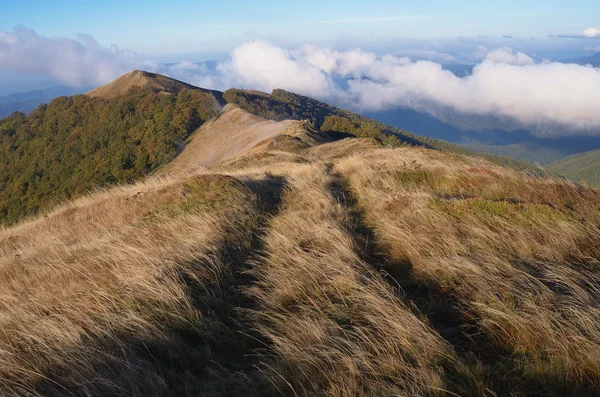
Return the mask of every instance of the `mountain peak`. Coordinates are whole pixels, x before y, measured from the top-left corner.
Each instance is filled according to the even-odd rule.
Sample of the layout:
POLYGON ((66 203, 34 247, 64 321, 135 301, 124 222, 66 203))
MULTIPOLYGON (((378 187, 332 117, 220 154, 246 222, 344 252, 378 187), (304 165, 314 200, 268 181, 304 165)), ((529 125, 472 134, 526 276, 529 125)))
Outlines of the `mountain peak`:
POLYGON ((200 88, 166 76, 141 70, 135 70, 123 75, 110 83, 89 91, 86 95, 94 97, 109 98, 124 94, 133 87, 150 88, 158 92, 162 92, 171 94, 175 94, 184 89, 202 90, 200 88))

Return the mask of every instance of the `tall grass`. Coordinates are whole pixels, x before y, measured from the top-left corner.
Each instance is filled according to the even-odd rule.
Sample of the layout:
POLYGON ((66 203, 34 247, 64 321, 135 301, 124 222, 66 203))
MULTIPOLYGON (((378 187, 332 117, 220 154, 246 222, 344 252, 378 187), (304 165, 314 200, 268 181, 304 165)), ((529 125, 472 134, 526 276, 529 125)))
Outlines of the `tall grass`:
POLYGON ((202 389, 199 379, 206 381, 212 377, 203 374, 211 360, 218 360, 222 352, 212 353, 210 348, 222 348, 219 337, 236 338, 211 310, 229 310, 227 297, 212 288, 231 271, 222 250, 236 250, 250 242, 252 230, 256 227, 257 199, 251 191, 232 178, 215 175, 200 175, 185 179, 156 179, 130 187, 118 188, 84 198, 59 208, 43 218, 2 232, 0 268, 0 390, 7 394, 75 394, 80 395, 125 394, 129 395, 186 394, 193 395, 202 389), (197 368, 187 368, 182 360, 197 368))
POLYGON ((285 394, 344 396, 367 395, 438 395, 448 388, 444 367, 459 366, 450 347, 411 312, 372 268, 361 259, 360 250, 351 232, 352 222, 344 206, 337 202, 329 189, 333 182, 324 165, 299 166, 288 174, 288 184, 280 213, 272 220, 265 238, 265 254, 253 269, 258 281, 251 292, 260 304, 255 314, 259 320, 259 329, 271 341, 274 358, 265 362, 277 387, 285 394))
POLYGON ((413 148, 382 149, 370 140, 354 139, 301 148, 260 149, 205 170, 190 168, 133 185, 96 192, 43 216, 0 231, 0 395, 321 395, 325 396, 450 395, 597 395, 600 390, 600 271, 600 192, 553 179, 524 175, 477 158, 413 148))
POLYGON ((544 385, 547 390, 577 390, 598 392, 594 385, 600 384, 600 335, 595 324, 600 320, 598 259, 600 243, 599 217, 594 212, 599 205, 600 193, 556 180, 520 176, 513 171, 475 160, 466 163, 448 158, 442 163, 438 162, 439 154, 421 150, 398 149, 344 159, 334 169, 346 176, 384 252, 392 262, 409 263, 412 268, 410 276, 423 283, 436 285, 438 298, 449 295, 460 309, 465 327, 469 327, 473 335, 483 335, 493 344, 484 348, 475 345, 468 348, 483 359, 493 347, 498 355, 512 355, 511 364, 516 375, 544 385))

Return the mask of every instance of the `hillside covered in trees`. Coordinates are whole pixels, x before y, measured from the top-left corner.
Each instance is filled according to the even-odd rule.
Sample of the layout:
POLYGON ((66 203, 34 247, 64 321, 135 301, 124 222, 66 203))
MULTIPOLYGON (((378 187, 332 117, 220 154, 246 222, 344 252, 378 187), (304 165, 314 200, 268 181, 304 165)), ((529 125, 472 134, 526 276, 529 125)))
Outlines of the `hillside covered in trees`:
POLYGON ((168 94, 148 88, 132 88, 125 94, 109 99, 84 95, 57 98, 47 105, 41 105, 29 114, 15 113, 0 121, 0 220, 6 224, 36 213, 51 204, 85 192, 92 188, 109 184, 131 182, 167 163, 175 157, 189 134, 218 112, 219 108, 216 98, 210 94, 196 90, 184 89, 175 94, 168 94))

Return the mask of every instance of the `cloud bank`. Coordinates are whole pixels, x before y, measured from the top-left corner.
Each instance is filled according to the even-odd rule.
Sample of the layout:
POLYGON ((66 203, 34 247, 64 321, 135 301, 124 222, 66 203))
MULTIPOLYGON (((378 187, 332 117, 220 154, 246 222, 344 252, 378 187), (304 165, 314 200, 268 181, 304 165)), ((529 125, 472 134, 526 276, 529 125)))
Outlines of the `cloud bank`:
POLYGON ((544 61, 537 63, 532 57, 508 48, 488 49, 480 45, 474 57, 479 60, 468 76, 460 77, 447 70, 446 64, 456 61, 449 57, 440 58, 436 53, 426 54, 432 59, 413 61, 406 56, 386 55, 382 56, 358 49, 343 51, 309 45, 294 49, 283 48, 264 41, 247 42, 233 50, 229 59, 210 66, 188 62, 167 66, 139 59, 133 52, 113 46, 102 46, 90 36, 79 36, 77 40, 62 38, 45 38, 26 28, 18 28, 11 32, 0 31, 0 70, 28 71, 48 75, 61 82, 72 86, 101 85, 133 69, 141 68, 165 74, 201 87, 223 90, 233 87, 256 89, 269 92, 278 87, 356 110, 375 111, 404 107, 425 111, 443 108, 469 115, 494 115, 517 121, 525 126, 553 126, 535 130, 538 135, 600 134, 600 68, 544 61))
POLYGON ((22 73, 36 73, 46 75, 71 86, 88 86, 102 84, 134 68, 143 66, 132 51, 120 49, 116 46, 102 46, 92 37, 88 35, 79 35, 77 40, 66 38, 47 38, 39 35, 32 30, 22 27, 16 27, 12 32, 0 31, 0 70, 12 71, 22 73))
POLYGON ((552 125, 559 128, 546 129, 546 134, 595 134, 600 128, 600 69, 572 64, 545 62, 537 63, 527 55, 508 48, 480 51, 481 61, 474 67, 471 76, 458 77, 434 61, 412 61, 408 58, 389 55, 379 57, 375 54, 359 50, 341 51, 307 45, 295 50, 281 48, 264 41, 254 41, 242 45, 233 51, 230 60, 220 63, 212 74, 200 70, 197 74, 189 69, 182 73, 174 68, 167 71, 171 75, 201 86, 218 89, 233 87, 251 88, 266 91, 279 88, 322 99, 356 109, 374 111, 408 106, 423 111, 427 106, 446 107, 465 114, 492 115, 513 118, 526 125, 552 125))

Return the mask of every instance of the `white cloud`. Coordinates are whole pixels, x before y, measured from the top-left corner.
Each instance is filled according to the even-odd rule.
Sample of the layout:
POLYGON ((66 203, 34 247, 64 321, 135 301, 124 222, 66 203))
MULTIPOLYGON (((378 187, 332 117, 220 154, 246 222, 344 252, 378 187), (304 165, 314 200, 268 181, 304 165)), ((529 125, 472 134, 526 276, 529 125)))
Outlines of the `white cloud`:
POLYGON ((318 97, 325 97, 335 90, 333 83, 326 72, 305 60, 294 58, 290 51, 270 44, 264 41, 257 41, 243 44, 234 50, 230 61, 221 64, 216 68, 220 74, 225 77, 225 81, 231 81, 233 87, 237 83, 243 86, 263 90, 270 90, 276 87, 282 87, 297 92, 311 94, 318 97))
POLYGON ((438 62, 444 64, 468 64, 468 62, 463 61, 450 54, 431 50, 409 50, 407 51, 400 51, 399 54, 406 56, 412 59, 427 60, 438 62))
POLYGON ((585 29, 581 34, 586 37, 591 38, 600 37, 600 28, 592 27, 585 29))
POLYGON ((531 65, 535 63, 533 59, 524 53, 518 52, 515 53, 511 48, 506 47, 493 50, 487 54, 485 59, 495 62, 511 64, 512 65, 518 65, 520 66, 531 65))
MULTIPOLYGON (((275 88, 281 88, 363 110, 380 110, 407 106, 423 110, 427 105, 448 107, 462 113, 483 115, 488 114, 506 116, 531 125, 557 125, 563 127, 543 130, 566 135, 575 130, 591 133, 600 129, 600 112, 596 111, 600 99, 600 69, 578 65, 548 62, 535 63, 531 57, 506 48, 486 52, 485 59, 475 66, 470 76, 458 77, 434 61, 415 61, 390 55, 379 57, 372 53, 359 50, 341 51, 307 45, 293 52, 261 41, 244 44, 232 52, 232 59, 219 65, 216 72, 209 76, 201 74, 190 82, 218 89, 238 87, 270 91, 275 88)), ((175 77, 181 76, 172 69, 171 74, 175 77)))
POLYGON ((597 52, 600 52, 600 46, 589 46, 591 47, 587 47, 586 46, 585 51, 597 52))
POLYGON ((487 47, 483 45, 478 45, 476 51, 473 55, 473 58, 476 60, 481 60, 485 59, 489 51, 487 47))
POLYGON ((303 60, 309 64, 318 68, 328 74, 335 73, 344 76, 348 76, 352 74, 356 75, 361 69, 373 63, 377 58, 376 54, 369 52, 364 52, 359 49, 356 49, 342 52, 333 50, 326 48, 319 48, 312 45, 308 44, 291 53, 297 59, 303 60))
MULTIPOLYGON (((538 64, 528 55, 507 48, 491 49, 481 46, 476 55, 479 61, 469 76, 459 77, 442 67, 443 59, 413 61, 407 57, 389 55, 381 56, 358 49, 343 51, 307 45, 292 50, 276 46, 264 41, 253 41, 241 45, 232 52, 230 59, 212 67, 186 62, 166 67, 139 59, 134 53, 114 46, 102 46, 90 36, 79 36, 76 40, 63 38, 45 38, 28 29, 18 28, 11 32, 0 31, 0 69, 44 74, 69 85, 97 85, 105 83, 122 74, 137 68, 161 72, 205 88, 224 89, 236 87, 270 91, 275 88, 281 88, 356 109, 381 110, 399 107, 410 107, 420 110, 443 107, 467 114, 506 116, 527 124, 560 126, 545 130, 554 134, 589 133, 600 131, 600 68, 544 61, 538 64)), ((433 58, 437 54, 419 53, 433 58)))
POLYGON ((433 63, 413 63, 389 70, 386 66, 380 65, 381 72, 376 81, 366 80, 358 80, 351 83, 351 93, 360 100, 362 106, 374 109, 392 107, 412 101, 428 101, 466 113, 503 115, 515 118, 527 124, 559 123, 564 125, 583 129, 600 127, 600 116, 595 109, 600 96, 600 70, 581 66, 556 63, 549 63, 521 66, 495 62, 486 60, 475 67, 471 76, 460 79, 433 63))
POLYGON ((77 40, 65 38, 48 38, 37 35, 33 30, 22 27, 17 27, 12 32, 0 31, 0 70, 12 70, 20 73, 29 72, 47 75, 65 84, 76 86, 86 86, 102 84, 132 69, 143 66, 143 62, 137 59, 134 52, 120 49, 116 46, 102 47, 93 37, 86 35, 79 35, 77 40))

